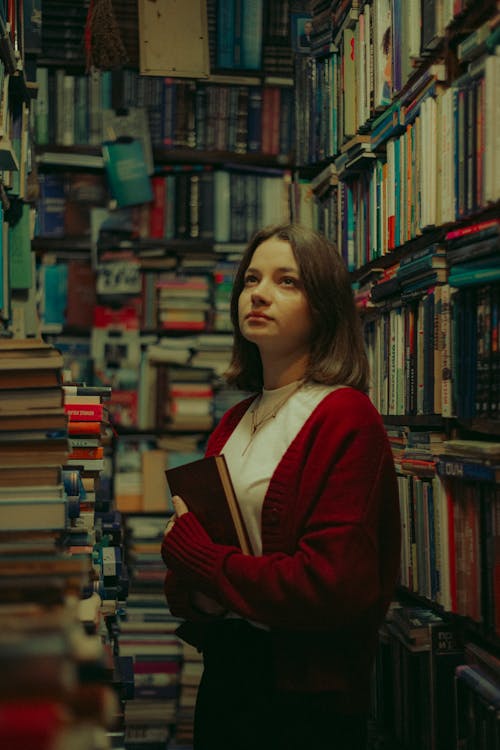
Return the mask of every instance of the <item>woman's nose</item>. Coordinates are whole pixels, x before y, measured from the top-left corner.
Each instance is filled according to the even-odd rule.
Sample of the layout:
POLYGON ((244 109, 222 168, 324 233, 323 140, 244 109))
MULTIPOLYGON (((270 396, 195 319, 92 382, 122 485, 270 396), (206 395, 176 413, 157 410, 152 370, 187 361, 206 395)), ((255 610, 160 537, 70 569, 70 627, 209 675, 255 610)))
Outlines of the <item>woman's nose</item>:
POLYGON ((268 302, 269 296, 266 290, 266 285, 261 282, 252 291, 251 299, 253 304, 262 304, 268 302))

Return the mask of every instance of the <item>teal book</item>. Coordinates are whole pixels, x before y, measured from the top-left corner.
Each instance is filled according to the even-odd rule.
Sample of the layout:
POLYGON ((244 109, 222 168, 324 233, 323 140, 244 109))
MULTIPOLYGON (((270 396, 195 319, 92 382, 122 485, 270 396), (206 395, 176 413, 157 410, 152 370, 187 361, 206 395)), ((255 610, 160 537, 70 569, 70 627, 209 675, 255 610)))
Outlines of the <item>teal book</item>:
POLYGON ((141 141, 130 138, 120 138, 114 141, 107 141, 103 143, 102 148, 105 168, 112 197, 116 200, 118 207, 122 207, 152 202, 153 198, 153 192, 141 141))
POLYGON ((259 70, 262 66, 263 30, 263 0, 243 0, 241 8, 241 63, 239 67, 248 70, 259 70))
POLYGON ((218 68, 224 68, 231 69, 235 67, 240 67, 235 65, 235 56, 236 22, 236 0, 220 0, 217 4, 217 23, 216 64, 218 68))
POLYGON ((9 260, 8 247, 6 242, 4 242, 4 238, 6 239, 6 233, 3 227, 3 207, 0 202, 0 317, 8 318, 9 287, 10 289, 9 278, 9 260))
POLYGON ((55 263, 53 264, 46 264, 41 267, 39 276, 41 289, 41 317, 46 333, 50 327, 54 325, 57 331, 64 326, 66 322, 66 313, 68 301, 68 263, 55 263))
POLYGON ((452 269, 449 276, 448 282, 450 286, 457 287, 469 286, 481 284, 492 283, 500 280, 500 267, 489 267, 487 268, 477 268, 459 273, 452 269))
POLYGON ((33 275, 31 251, 30 218, 30 206, 24 202, 21 215, 17 223, 9 227, 9 236, 8 240, 10 264, 9 273, 10 285, 11 289, 29 290, 34 282, 33 275))

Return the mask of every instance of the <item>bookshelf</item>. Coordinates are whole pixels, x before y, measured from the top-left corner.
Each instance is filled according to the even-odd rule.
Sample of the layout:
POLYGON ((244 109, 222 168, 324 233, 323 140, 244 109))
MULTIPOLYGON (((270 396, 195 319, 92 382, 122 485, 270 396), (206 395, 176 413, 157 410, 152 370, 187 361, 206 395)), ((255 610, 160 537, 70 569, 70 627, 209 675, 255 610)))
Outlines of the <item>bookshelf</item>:
POLYGON ((63 370, 72 380, 111 390, 106 406, 114 434, 105 456, 102 484, 110 505, 100 524, 121 525, 108 533, 121 544, 116 554, 93 551, 104 570, 115 563, 118 605, 105 617, 115 653, 114 684, 121 702, 116 747, 158 746, 174 740, 189 747, 200 660, 172 633, 178 623, 166 612, 161 586, 165 568, 155 552, 169 511, 164 468, 201 457, 208 433, 219 416, 242 395, 222 386, 221 374, 228 363, 231 341, 228 301, 234 267, 250 235, 257 226, 288 218, 293 136, 293 60, 288 38, 288 2, 257 3, 264 14, 262 39, 261 64, 249 70, 215 66, 217 3, 207 2, 212 72, 202 79, 140 74, 137 2, 112 3, 129 60, 115 70, 87 70, 81 35, 89 3, 75 1, 62 4, 48 0, 42 4, 42 37, 32 53, 37 95, 30 120, 34 135, 33 158, 40 193, 31 250, 36 263, 37 311, 41 335, 61 353, 63 370), (154 199, 116 207, 101 147, 112 131, 141 141, 154 199))
POLYGON ((313 32, 310 54, 296 56, 296 161, 291 188, 293 217, 320 230, 335 240, 352 275, 354 293, 362 315, 372 374, 370 395, 384 419, 398 470, 403 536, 399 605, 429 608, 442 618, 454 639, 454 666, 448 671, 444 691, 435 691, 435 665, 440 657, 426 628, 428 643, 424 654, 416 653, 390 612, 382 637, 375 681, 373 714, 378 740, 405 750, 423 747, 444 750, 472 740, 471 724, 482 722, 490 738, 496 722, 485 723, 483 712, 500 695, 500 671, 489 670, 490 693, 455 675, 455 666, 462 662, 481 675, 485 666, 471 652, 471 643, 495 657, 499 656, 497 562, 498 451, 500 430, 497 399, 498 365, 497 328, 500 185, 498 181, 498 145, 493 125, 499 103, 498 92, 500 21, 496 4, 438 1, 407 6, 397 0, 374 0, 370 2, 332 2, 327 13, 321 3, 310 3, 313 32), (445 699, 446 692, 468 707, 470 722, 455 721, 455 706, 445 699), (417 683, 426 703, 411 693, 417 683))
MULTIPOLYGON (((207 3, 211 58, 211 75, 200 79, 140 74, 137 51, 127 43, 128 65, 113 71, 87 71, 75 48, 57 53, 49 41, 57 9, 47 4, 47 44, 43 39, 35 70, 39 91, 34 117, 35 157, 40 176, 41 197, 33 246, 37 257, 42 331, 65 349, 68 367, 112 386, 111 419, 129 445, 134 441, 151 448, 177 440, 180 455, 184 455, 184 441, 194 435, 193 459, 222 407, 235 394, 221 392, 221 374, 228 362, 230 343, 228 300, 233 269, 244 246, 255 227, 289 217, 293 131, 293 60, 288 38, 288 2, 274 2, 264 12, 261 56, 264 63, 257 67, 217 66, 215 59, 217 4, 207 3), (117 210, 112 203, 100 145, 119 117, 133 136, 144 139, 154 200, 117 210)), ((125 16, 118 18, 124 40, 125 16)))

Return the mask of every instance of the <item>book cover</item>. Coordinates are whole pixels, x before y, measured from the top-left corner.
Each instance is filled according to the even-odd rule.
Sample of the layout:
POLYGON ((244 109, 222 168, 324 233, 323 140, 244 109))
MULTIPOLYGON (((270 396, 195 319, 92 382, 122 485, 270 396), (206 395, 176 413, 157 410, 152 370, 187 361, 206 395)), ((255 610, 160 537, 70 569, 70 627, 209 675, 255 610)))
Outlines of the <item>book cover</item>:
POLYGON ((107 141, 103 143, 102 148, 105 168, 109 183, 110 191, 118 206, 121 207, 151 202, 153 198, 153 193, 141 141, 131 138, 124 137, 113 141, 107 141))
POLYGON ((130 107, 126 110, 122 110, 116 111, 112 109, 106 109, 102 110, 103 125, 102 125, 105 138, 110 140, 135 139, 141 143, 147 174, 150 175, 154 172, 154 166, 150 132, 147 111, 146 107, 130 107))
POLYGON ((195 513, 200 522, 211 537, 217 543, 240 547, 245 554, 252 554, 249 538, 233 487, 224 456, 218 455, 204 458, 166 470, 167 482, 172 495, 178 495, 183 499, 190 510, 195 513))
POLYGON ((101 421, 105 418, 106 412, 105 408, 102 403, 86 404, 79 404, 65 403, 64 408, 69 417, 70 422, 79 421, 88 421, 92 422, 101 421))

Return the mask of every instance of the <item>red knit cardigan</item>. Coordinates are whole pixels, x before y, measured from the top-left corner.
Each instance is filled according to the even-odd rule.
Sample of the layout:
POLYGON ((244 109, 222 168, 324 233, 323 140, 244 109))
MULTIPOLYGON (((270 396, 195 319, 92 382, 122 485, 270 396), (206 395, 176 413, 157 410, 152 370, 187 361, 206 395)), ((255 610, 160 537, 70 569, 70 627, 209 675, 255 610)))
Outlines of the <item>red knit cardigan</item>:
MULTIPOLYGON (((192 512, 182 515, 162 543, 162 556, 168 568, 164 589, 173 614, 189 620, 200 619, 188 603, 190 590, 200 590, 243 617, 270 627, 278 687, 289 690, 317 691, 330 690, 338 691, 347 712, 366 710, 378 630, 394 591, 399 569, 400 551, 400 523, 397 484, 391 451, 381 418, 366 395, 349 387, 330 392, 316 407, 283 456, 269 484, 262 508, 263 555, 256 557, 244 555, 238 549, 213 543, 192 512)), ((248 399, 228 410, 208 441, 207 454, 219 453, 250 403, 248 399)))

